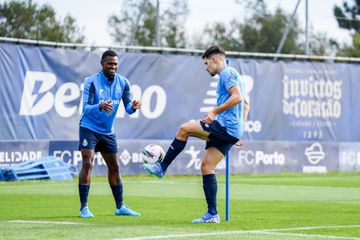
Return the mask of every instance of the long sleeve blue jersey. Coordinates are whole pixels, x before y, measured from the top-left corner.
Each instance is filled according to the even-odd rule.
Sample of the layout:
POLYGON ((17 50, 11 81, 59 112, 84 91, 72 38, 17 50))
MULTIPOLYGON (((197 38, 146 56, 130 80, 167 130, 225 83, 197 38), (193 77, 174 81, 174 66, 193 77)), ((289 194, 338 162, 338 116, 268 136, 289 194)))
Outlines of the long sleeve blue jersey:
POLYGON ((83 108, 80 122, 80 126, 101 134, 109 135, 114 133, 114 127, 113 127, 115 118, 121 99, 124 104, 126 112, 129 114, 135 113, 132 107, 132 97, 129 80, 122 76, 116 73, 113 80, 110 80, 105 76, 103 71, 101 71, 85 79, 83 98, 83 108), (110 114, 103 110, 99 110, 99 104, 104 101, 107 101, 112 100, 114 111, 110 114))

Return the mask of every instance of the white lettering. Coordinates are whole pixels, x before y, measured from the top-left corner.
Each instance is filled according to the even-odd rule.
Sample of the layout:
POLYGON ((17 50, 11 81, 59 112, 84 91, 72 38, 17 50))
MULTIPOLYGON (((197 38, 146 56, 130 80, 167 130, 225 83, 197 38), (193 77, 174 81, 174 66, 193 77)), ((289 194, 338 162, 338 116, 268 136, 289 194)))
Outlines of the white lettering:
POLYGON ((342 81, 338 80, 333 81, 321 79, 315 80, 312 75, 305 79, 289 79, 289 77, 285 75, 283 79, 283 112, 288 115, 293 115, 297 118, 304 117, 310 118, 315 117, 326 119, 331 118, 340 118, 342 109, 341 103, 342 91, 342 81))
POLYGON ((142 106, 141 110, 145 117, 149 119, 153 119, 157 118, 162 114, 165 109, 166 105, 166 94, 163 88, 159 86, 155 85, 148 87, 144 92, 142 100, 143 100, 142 106), (151 111, 151 104, 152 96, 156 94, 156 102, 155 107, 153 111, 151 111))
POLYGON ((20 111, 20 115, 26 115, 24 116, 32 115, 34 116, 43 114, 47 112, 51 109, 54 104, 54 96, 49 90, 53 88, 56 83, 56 77, 53 73, 45 72, 39 72, 27 71, 24 81, 24 86, 21 101, 20 111), (40 82, 41 84, 39 88, 36 93, 32 93, 35 91, 36 82, 40 82), (38 102, 38 95, 44 93, 45 93, 38 102))
POLYGON ((81 93, 79 88, 77 84, 70 82, 68 82, 59 87, 59 88, 55 95, 55 108, 59 115, 62 117, 66 118, 71 116, 75 114, 77 106, 68 107, 67 108, 65 104, 69 102, 73 101, 79 98, 81 93), (69 94, 68 95, 65 93, 69 92, 69 94))
MULTIPOLYGON (((63 83, 56 91, 52 90, 55 86, 57 80, 55 74, 48 72, 41 72, 27 71, 24 81, 24 87, 21 100, 20 109, 20 115, 31 116, 35 116, 47 113, 54 108, 58 115, 64 118, 72 117, 77 111, 81 113, 83 104, 83 100, 81 97, 81 93, 83 92, 84 84, 78 85, 72 82, 63 83), (80 97, 79 106, 75 104, 79 99, 80 97)), ((149 119, 154 119, 159 117, 165 111, 167 97, 165 91, 161 86, 155 85, 149 86, 143 93, 139 85, 132 85, 133 99, 141 100, 142 104, 141 111, 137 111, 129 117, 138 119, 142 111, 143 116, 149 119)), ((113 105, 120 105, 116 117, 122 119, 125 115, 123 104, 120 104, 120 100, 113 100, 113 105)))
POLYGON ((35 160, 41 158, 42 156, 42 152, 40 151, 24 151, 22 152, 18 151, 14 151, 12 152, 0 152, 0 163, 5 163, 9 164, 22 162, 31 160, 35 160))
POLYGON ((279 154, 276 150, 274 153, 265 153, 262 151, 256 151, 254 152, 249 150, 245 151, 246 150, 241 150, 238 155, 240 162, 243 162, 249 165, 254 165, 252 164, 259 165, 261 164, 266 165, 284 165, 285 163, 285 155, 280 153, 279 154))

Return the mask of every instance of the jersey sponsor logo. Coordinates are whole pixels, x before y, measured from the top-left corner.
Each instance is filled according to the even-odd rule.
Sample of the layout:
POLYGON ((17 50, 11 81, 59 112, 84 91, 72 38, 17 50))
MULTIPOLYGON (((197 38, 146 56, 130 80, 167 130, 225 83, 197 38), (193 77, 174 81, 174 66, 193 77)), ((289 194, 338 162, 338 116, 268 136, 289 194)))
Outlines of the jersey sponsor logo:
MULTIPOLYGON (((119 105, 120 104, 120 100, 112 100, 111 103, 113 105, 119 105)), ((105 100, 99 100, 99 103, 105 102, 105 100)))
MULTIPOLYGON (((73 82, 66 82, 58 86, 55 74, 48 72, 27 71, 24 80, 24 86, 21 99, 19 114, 23 116, 39 116, 54 111, 61 117, 68 118, 81 113, 83 104, 81 96, 84 86, 83 84, 79 85, 73 82)), ((132 85, 133 98, 141 101, 142 103, 141 111, 137 111, 129 117, 133 118, 139 118, 140 114, 147 119, 155 119, 161 116, 165 110, 167 102, 167 96, 165 91, 160 85, 151 85, 143 90, 137 85, 132 85)), ((123 118, 125 115, 125 110, 122 103, 121 105, 119 100, 114 100, 113 103, 119 105, 119 109, 116 116, 118 118, 123 118)), ((99 94, 100 96, 104 94, 104 90, 100 89, 99 94)))

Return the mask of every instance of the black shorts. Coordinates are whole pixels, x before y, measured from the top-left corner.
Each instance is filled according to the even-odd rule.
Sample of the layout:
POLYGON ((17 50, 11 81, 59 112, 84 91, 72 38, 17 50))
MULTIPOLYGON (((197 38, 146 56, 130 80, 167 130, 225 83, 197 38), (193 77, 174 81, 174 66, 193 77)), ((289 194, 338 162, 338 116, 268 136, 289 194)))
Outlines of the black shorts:
POLYGON ((80 126, 79 133, 80 140, 79 145, 79 150, 84 149, 95 149, 95 152, 110 153, 118 153, 116 136, 115 134, 106 135, 97 133, 89 129, 80 126))
POLYGON ((239 139, 236 138, 227 133, 226 128, 226 127, 221 126, 219 122, 215 120, 209 124, 205 124, 201 120, 200 123, 202 127, 205 131, 209 132, 209 141, 206 142, 206 146, 205 149, 209 148, 210 147, 214 147, 217 149, 225 156, 230 149, 239 139))

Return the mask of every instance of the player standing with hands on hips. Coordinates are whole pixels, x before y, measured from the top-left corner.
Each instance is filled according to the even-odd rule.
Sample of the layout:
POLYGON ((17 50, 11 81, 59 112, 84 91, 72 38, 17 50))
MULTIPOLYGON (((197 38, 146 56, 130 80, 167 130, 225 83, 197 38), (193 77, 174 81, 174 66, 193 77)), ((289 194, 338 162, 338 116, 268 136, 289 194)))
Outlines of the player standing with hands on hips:
POLYGON ((243 133, 243 116, 247 116, 247 111, 249 110, 248 101, 244 100, 245 91, 244 84, 240 79, 239 73, 232 67, 227 66, 225 51, 221 48, 217 46, 212 46, 206 50, 202 56, 206 69, 211 76, 219 75, 217 90, 217 105, 214 109, 207 113, 201 121, 197 122, 188 122, 181 125, 162 162, 154 164, 144 164, 144 169, 151 174, 155 175, 160 178, 164 176, 168 167, 180 152, 184 149, 189 137, 195 137, 206 141, 205 154, 202 160, 201 169, 203 181, 203 188, 208 208, 208 210, 201 218, 191 221, 194 223, 220 223, 220 218, 217 211, 217 182, 215 174, 215 169, 218 164, 224 157, 233 145, 238 142, 243 133))
POLYGON ((91 174, 95 151, 100 152, 108 168, 108 179, 116 204, 115 215, 119 215, 140 216, 140 214, 132 210, 123 204, 123 187, 120 175, 119 164, 117 160, 117 141, 113 126, 119 105, 123 101, 127 114, 131 114, 141 107, 140 101, 132 100, 132 97, 129 80, 122 76, 116 73, 118 66, 118 56, 113 50, 108 50, 103 53, 101 60, 102 71, 99 72, 85 79, 83 98, 83 109, 81 117, 79 134, 80 138, 79 148, 82 155, 82 167, 79 176, 79 183, 78 185, 81 205, 80 212, 80 217, 85 218, 91 218, 94 216, 90 211, 88 205, 88 198, 91 180, 91 174))

